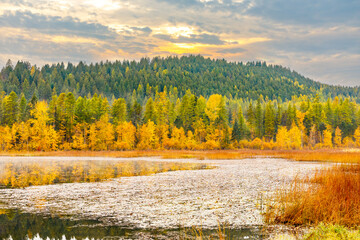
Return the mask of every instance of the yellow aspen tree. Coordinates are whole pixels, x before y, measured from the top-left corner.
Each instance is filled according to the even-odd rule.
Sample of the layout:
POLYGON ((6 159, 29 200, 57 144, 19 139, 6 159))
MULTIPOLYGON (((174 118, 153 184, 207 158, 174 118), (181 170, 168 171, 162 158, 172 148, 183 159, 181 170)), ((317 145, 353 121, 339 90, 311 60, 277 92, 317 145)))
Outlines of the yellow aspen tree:
POLYGON ((197 144, 195 138, 195 137, 192 131, 189 130, 187 133, 186 143, 185 145, 186 149, 190 149, 191 150, 195 149, 197 144))
POLYGON ((30 145, 35 150, 49 151, 56 150, 58 146, 59 137, 58 133, 54 130, 52 126, 48 126, 47 123, 49 121, 48 112, 48 107, 45 101, 41 101, 36 104, 35 109, 30 112, 34 118, 29 120, 29 124, 32 125, 30 132, 30 136, 31 140, 30 145))
POLYGON ((44 146, 44 150, 47 151, 53 151, 57 150, 58 146, 59 135, 58 134, 52 127, 48 126, 47 126, 44 131, 44 142, 48 143, 44 146))
POLYGON ((332 130, 330 125, 327 125, 327 127, 323 132, 323 147, 326 148, 332 148, 333 144, 332 143, 332 130))
POLYGON ((11 150, 12 146, 12 139, 11 128, 8 126, 7 125, 4 129, 3 136, 2 136, 4 140, 5 146, 5 151, 7 151, 11 150))
POLYGON ((309 146, 314 147, 316 144, 316 136, 317 130, 316 132, 316 127, 317 126, 313 125, 310 130, 309 137, 309 146))
POLYGON ((186 138, 185 133, 183 128, 181 126, 180 128, 174 127, 172 131, 171 138, 173 141, 173 147, 176 149, 184 149, 185 147, 186 142, 186 138))
POLYGON ((341 147, 342 145, 342 132, 340 128, 338 126, 335 131, 334 143, 336 147, 341 147))
POLYGON ((303 147, 305 144, 305 140, 306 134, 304 134, 305 132, 304 120, 306 113, 304 113, 298 110, 296 110, 297 123, 298 123, 297 125, 299 128, 301 132, 302 144, 303 147))
POLYGON ((212 125, 208 125, 206 129, 207 129, 206 141, 205 148, 210 150, 215 149, 220 149, 220 139, 221 133, 219 129, 217 129, 212 125))
POLYGON ((346 137, 342 140, 343 145, 342 143, 343 148, 344 147, 348 148, 352 148, 356 145, 355 144, 351 136, 348 136, 346 137))
POLYGON ((169 132, 169 126, 166 124, 157 124, 156 127, 156 131, 155 129, 157 137, 157 138, 160 146, 163 147, 163 143, 167 141, 169 132))
POLYGON ((360 126, 355 130, 354 135, 355 142, 357 147, 360 147, 360 126))
POLYGON ((218 115, 220 109, 220 105, 222 100, 222 96, 218 94, 214 94, 210 96, 206 104, 205 112, 208 117, 209 117, 211 125, 212 124, 213 124, 218 116, 218 115))
POLYGON ((196 121, 193 125, 194 132, 194 136, 197 142, 200 144, 205 141, 207 133, 205 124, 202 118, 201 118, 197 120, 196 121))
POLYGON ((138 146, 139 149, 144 149, 142 150, 149 149, 156 149, 158 144, 158 141, 155 130, 155 125, 153 121, 150 120, 140 128, 139 135, 140 140, 138 146))
POLYGON ((134 149, 135 145, 136 129, 136 127, 130 122, 123 122, 119 123, 116 129, 117 136, 117 140, 115 144, 117 149, 123 150, 127 150, 134 149))
POLYGON ((88 146, 90 149, 91 150, 96 150, 97 142, 98 138, 97 140, 97 134, 96 123, 94 123, 90 125, 89 132, 88 142, 88 146))
POLYGON ((289 135, 286 127, 285 126, 280 126, 276 135, 276 143, 278 147, 278 148, 283 149, 287 149, 289 146, 289 135))
POLYGON ((21 136, 20 140, 21 144, 21 149, 24 150, 28 151, 29 150, 30 132, 30 127, 28 122, 21 122, 20 127, 21 136))
POLYGON ((98 140, 97 142, 97 146, 96 146, 98 150, 110 150, 112 146, 114 139, 114 132, 112 124, 109 122, 109 118, 107 114, 101 116, 100 120, 96 122, 97 131, 97 135, 96 136, 98 140))
POLYGON ((293 121, 292 126, 288 133, 289 139, 289 143, 291 148, 294 149, 301 149, 302 147, 302 133, 301 131, 293 121))
POLYGON ((72 140, 71 146, 73 149, 82 150, 87 148, 87 146, 83 132, 82 128, 83 124, 77 124, 74 128, 74 135, 72 136, 73 142, 72 140))

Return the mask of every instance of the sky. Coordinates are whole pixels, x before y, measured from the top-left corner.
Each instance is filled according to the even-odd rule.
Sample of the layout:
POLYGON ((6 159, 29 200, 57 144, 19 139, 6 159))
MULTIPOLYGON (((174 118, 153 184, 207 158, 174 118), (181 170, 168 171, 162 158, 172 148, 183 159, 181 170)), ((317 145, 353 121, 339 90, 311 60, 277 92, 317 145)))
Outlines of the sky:
POLYGON ((212 58, 224 58, 230 61, 265 61, 269 64, 277 64, 285 66, 317 81, 331 84, 352 86, 360 84, 360 0, 354 0, 140 0, 48 0, 0 0, 0 66, 4 66, 9 58, 14 64, 19 60, 27 61, 38 66, 60 62, 68 62, 77 63, 81 61, 88 63, 109 60, 138 60, 143 57, 167 56, 197 54, 212 58))

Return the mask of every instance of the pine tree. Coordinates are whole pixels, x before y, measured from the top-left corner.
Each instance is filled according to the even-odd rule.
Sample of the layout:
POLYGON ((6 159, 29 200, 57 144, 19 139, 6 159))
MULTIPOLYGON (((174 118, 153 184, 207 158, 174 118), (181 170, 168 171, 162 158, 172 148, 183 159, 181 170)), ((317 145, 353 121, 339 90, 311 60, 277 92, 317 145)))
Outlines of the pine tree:
POLYGON ((241 133, 239 125, 237 119, 236 119, 233 127, 231 139, 233 141, 240 141, 241 137, 241 133))
POLYGON ((66 94, 65 101, 65 122, 66 136, 66 140, 69 142, 72 138, 73 132, 73 128, 75 124, 75 98, 72 92, 68 92, 70 93, 66 94))
POLYGON ((254 127, 255 125, 255 116, 253 107, 252 102, 250 102, 247 112, 247 119, 251 127, 254 127))
POLYGON ((270 101, 267 105, 266 103, 265 116, 265 125, 264 123, 265 131, 265 136, 268 141, 269 141, 274 138, 275 130, 275 123, 274 125, 275 119, 273 118, 275 118, 273 106, 271 102, 270 101))
POLYGON ((130 119, 134 126, 140 125, 141 124, 141 120, 142 108, 140 104, 139 104, 136 100, 131 108, 130 113, 130 119))
POLYGON ((24 122, 27 121, 29 116, 28 117, 29 112, 27 110, 27 102, 25 97, 24 94, 21 94, 21 97, 19 105, 19 120, 20 122, 24 122))
POLYGON ((220 126, 222 128, 227 128, 228 116, 226 113, 225 102, 223 97, 222 97, 218 107, 219 108, 218 113, 218 115, 216 119, 216 125, 220 126))
POLYGON ((7 125, 11 126, 17 121, 18 113, 18 98, 16 93, 15 92, 11 92, 4 100, 3 105, 4 103, 4 123, 7 125))
POLYGON ((260 98, 258 98, 255 110, 255 124, 256 126, 255 131, 256 137, 261 138, 262 138, 263 134, 263 116, 261 102, 260 98))
POLYGON ((245 122, 245 119, 243 115, 242 109, 240 106, 238 115, 239 123, 239 127, 240 135, 239 140, 241 140, 247 137, 248 137, 249 133, 249 130, 245 122))
POLYGON ((127 118, 126 103, 125 99, 121 98, 117 99, 113 102, 111 110, 111 114, 113 119, 113 123, 116 125, 117 125, 121 122, 127 121, 126 120, 127 118))

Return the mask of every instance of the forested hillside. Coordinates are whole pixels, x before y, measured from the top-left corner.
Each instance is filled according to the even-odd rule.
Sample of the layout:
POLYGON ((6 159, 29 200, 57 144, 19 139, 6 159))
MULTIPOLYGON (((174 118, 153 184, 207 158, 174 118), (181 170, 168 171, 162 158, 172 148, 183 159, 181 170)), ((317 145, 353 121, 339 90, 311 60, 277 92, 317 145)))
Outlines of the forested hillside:
POLYGON ((165 59, 143 59, 139 62, 121 62, 86 65, 81 63, 76 66, 70 64, 65 68, 63 64, 48 66, 39 69, 27 63, 18 62, 14 68, 10 63, 1 71, 3 90, 0 95, 0 150, 6 151, 35 150, 68 150, 73 149, 106 150, 155 149, 220 149, 248 147, 274 149, 304 148, 360 147, 360 106, 357 102, 357 88, 334 87, 318 83, 305 78, 298 74, 280 66, 268 66, 264 63, 228 63, 223 60, 212 60, 197 56, 179 58, 173 57, 165 59))
POLYGON ((293 96, 298 96, 302 95, 313 96, 318 93, 326 97, 344 96, 357 98, 359 94, 359 88, 342 87, 325 85, 311 80, 285 67, 268 65, 264 62, 233 63, 222 60, 215 60, 207 59, 201 56, 188 56, 190 57, 147 58, 143 58, 139 62, 131 61, 102 62, 88 65, 81 62, 77 65, 69 64, 46 65, 40 68, 33 66, 27 62, 17 62, 14 67, 10 60, 1 72, 0 90, 8 94, 13 91, 19 95, 22 92, 28 101, 34 94, 41 100, 50 100, 53 93, 59 94, 65 92, 71 92, 76 96, 91 96, 95 94, 104 96, 110 99, 122 97, 128 100, 132 96, 134 89, 141 102, 153 93, 163 91, 165 87, 170 90, 176 87, 178 96, 183 96, 189 88, 197 96, 208 97, 212 94, 220 94, 229 98, 257 99, 261 95, 270 99, 289 99, 293 96))

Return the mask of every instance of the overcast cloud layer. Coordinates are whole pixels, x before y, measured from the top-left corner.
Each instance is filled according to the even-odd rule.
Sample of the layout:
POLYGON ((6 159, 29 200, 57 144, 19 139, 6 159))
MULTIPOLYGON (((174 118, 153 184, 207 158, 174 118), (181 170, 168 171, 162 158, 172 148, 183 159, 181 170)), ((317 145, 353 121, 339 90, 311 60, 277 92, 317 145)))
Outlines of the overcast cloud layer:
POLYGON ((88 63, 104 60, 127 59, 138 59, 145 57, 177 55, 200 54, 214 58, 223 58, 233 61, 244 61, 263 60, 273 64, 281 64, 315 80, 327 83, 345 85, 360 85, 360 0, 354 0, 220 0, 133 0, 129 1, 115 0, 81 0, 77 1, 67 0, 0 0, 0 65, 4 65, 9 57, 14 63, 18 60, 25 60, 38 65, 47 63, 84 61, 88 63))

